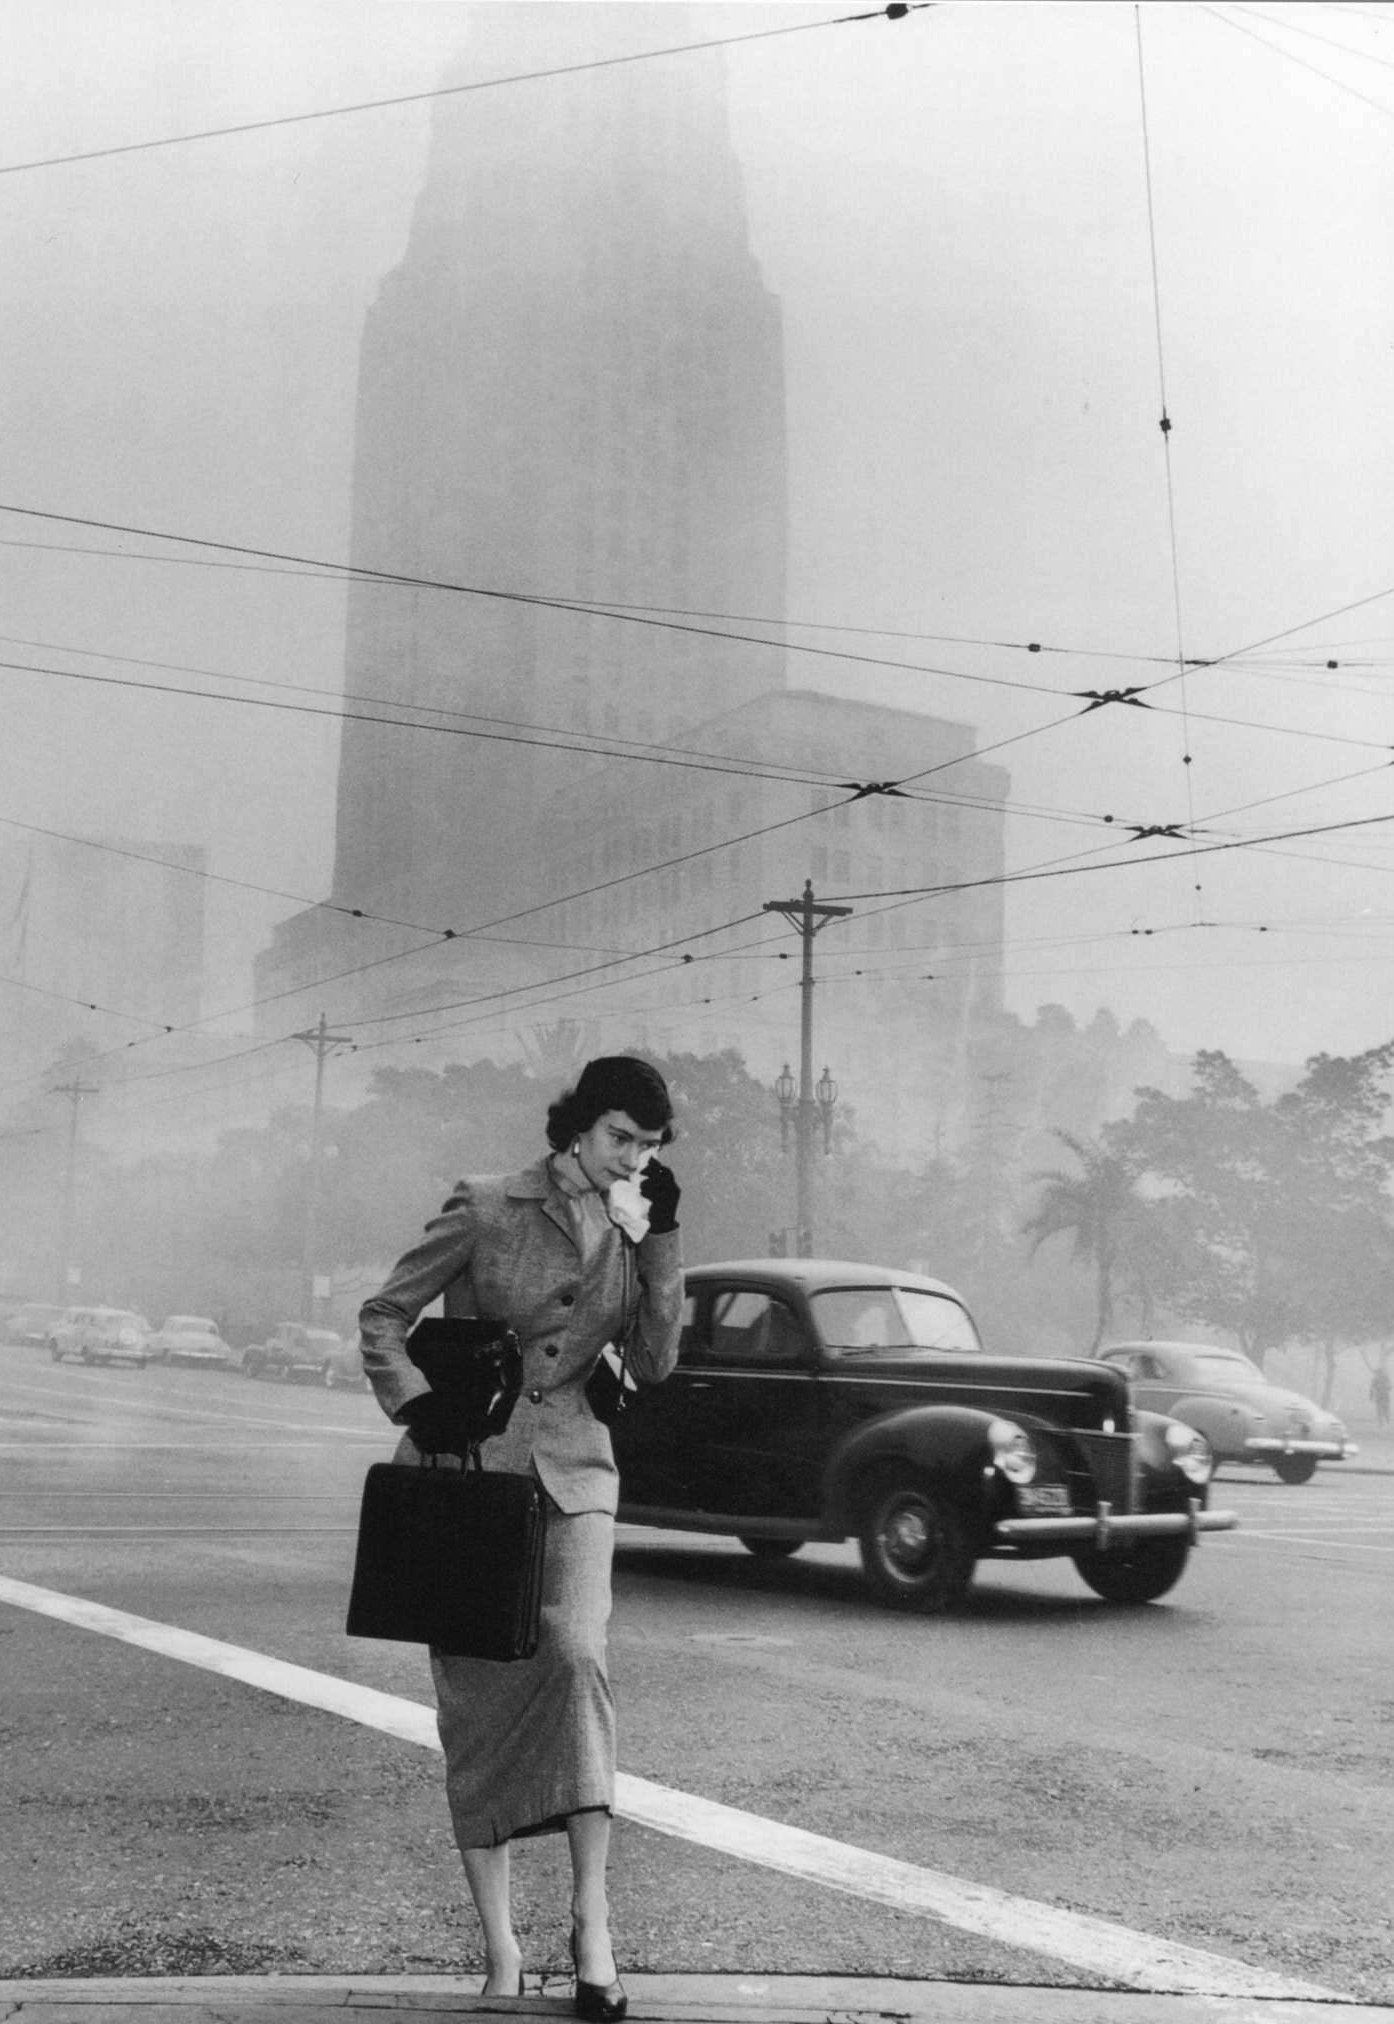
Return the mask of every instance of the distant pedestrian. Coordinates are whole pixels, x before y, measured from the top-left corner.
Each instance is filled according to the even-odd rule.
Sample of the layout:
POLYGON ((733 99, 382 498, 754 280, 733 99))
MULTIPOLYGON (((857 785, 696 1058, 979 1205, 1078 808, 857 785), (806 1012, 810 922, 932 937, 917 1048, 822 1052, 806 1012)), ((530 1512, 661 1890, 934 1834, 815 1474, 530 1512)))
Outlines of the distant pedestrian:
POLYGON ((614 1710, 605 1662, 618 1479, 608 1427, 593 1412, 585 1389, 605 1345, 625 1343, 628 1367, 640 1381, 661 1381, 676 1364, 683 1295, 676 1178, 652 1155, 672 1138, 672 1105, 663 1077, 636 1056, 593 1059, 546 1116, 550 1155, 506 1178, 461 1180, 439 1215, 360 1311, 364 1367, 384 1412, 407 1430, 397 1460, 456 1454, 453 1415, 406 1354, 406 1336, 426 1305, 443 1292, 446 1315, 489 1317, 514 1327, 523 1351, 522 1390, 504 1432, 481 1444, 484 1469, 532 1472, 547 1495, 547 1533, 540 1640, 533 1658, 505 1663, 430 1652, 452 1823, 484 1935, 487 1997, 522 1993, 522 1963, 510 1911, 509 1858, 513 1839, 565 1830, 572 1866, 571 1943, 579 2017, 617 2021, 627 2009, 609 1934, 606 1869, 615 1776, 614 1710))
POLYGON ((1376 1370, 1370 1383, 1370 1397, 1374 1405, 1377 1425, 1383 1427, 1390 1422, 1391 1382, 1387 1366, 1382 1363, 1376 1370))

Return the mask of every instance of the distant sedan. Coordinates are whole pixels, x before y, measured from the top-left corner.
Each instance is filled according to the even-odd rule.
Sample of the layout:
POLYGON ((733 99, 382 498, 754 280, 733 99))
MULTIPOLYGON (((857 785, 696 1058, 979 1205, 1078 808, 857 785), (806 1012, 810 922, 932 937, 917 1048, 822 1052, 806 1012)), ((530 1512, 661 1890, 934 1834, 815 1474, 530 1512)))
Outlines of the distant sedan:
POLYGON ((166 1318, 162 1326, 147 1339, 146 1350, 152 1359, 170 1363, 184 1363, 226 1367, 236 1363, 236 1355, 232 1348, 221 1336, 214 1321, 210 1318, 186 1315, 171 1315, 166 1318))
POLYGON ((1254 1362, 1237 1350, 1205 1344, 1151 1341, 1111 1344, 1100 1351, 1101 1359, 1126 1372, 1138 1405, 1167 1414, 1199 1430, 1209 1442, 1217 1462, 1270 1464, 1283 1482, 1297 1484, 1310 1480, 1320 1460, 1338 1461, 1356 1452, 1340 1419, 1301 1394, 1274 1385, 1254 1362))

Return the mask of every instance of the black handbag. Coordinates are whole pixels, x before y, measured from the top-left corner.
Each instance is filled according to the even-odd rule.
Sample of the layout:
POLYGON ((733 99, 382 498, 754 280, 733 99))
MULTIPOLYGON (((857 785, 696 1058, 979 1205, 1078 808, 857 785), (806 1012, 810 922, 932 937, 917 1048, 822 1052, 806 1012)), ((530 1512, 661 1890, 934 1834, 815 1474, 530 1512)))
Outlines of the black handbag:
POLYGON ((546 1526, 544 1493, 533 1475, 379 1462, 369 1467, 364 1485, 356 1557, 346 1628, 348 1635, 425 1643, 445 1655, 511 1661, 532 1657, 538 1645, 546 1526))
POLYGON ((637 1395, 637 1384, 628 1369, 628 1345, 634 1322, 631 1312, 634 1269, 631 1244, 622 1237, 625 1324, 622 1343, 618 1351, 611 1343, 605 1345, 583 1389, 595 1418, 608 1425, 615 1424, 637 1395))
POLYGON ((592 1412, 597 1419, 608 1425, 615 1425, 637 1394, 637 1386, 627 1367, 627 1345, 617 1351, 607 1343, 585 1385, 585 1393, 592 1412))
POLYGON ((450 1451, 464 1455, 482 1441, 504 1431, 521 1389, 524 1364, 517 1334, 503 1322, 475 1317, 436 1317, 419 1320, 405 1343, 409 1358, 457 1417, 459 1445, 450 1451))

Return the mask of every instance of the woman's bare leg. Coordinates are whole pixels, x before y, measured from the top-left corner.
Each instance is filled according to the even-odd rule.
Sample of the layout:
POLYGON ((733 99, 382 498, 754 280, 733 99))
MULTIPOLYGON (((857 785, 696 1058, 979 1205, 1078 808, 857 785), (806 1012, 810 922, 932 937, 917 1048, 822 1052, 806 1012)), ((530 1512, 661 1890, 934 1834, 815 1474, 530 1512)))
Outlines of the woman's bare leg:
POLYGON ((510 1844, 461 1850, 468 1884, 483 1931, 486 1960, 486 1979, 482 1993, 489 1995, 512 1995, 520 1991, 521 1951, 512 1927, 510 1895, 510 1844))
POLYGON ((606 1876, 611 1822, 609 1813, 597 1808, 568 1816, 566 1824, 573 1873, 572 1916, 577 1952, 577 1971, 580 1978, 606 1987, 618 1977, 609 1931, 609 1913, 606 1876))

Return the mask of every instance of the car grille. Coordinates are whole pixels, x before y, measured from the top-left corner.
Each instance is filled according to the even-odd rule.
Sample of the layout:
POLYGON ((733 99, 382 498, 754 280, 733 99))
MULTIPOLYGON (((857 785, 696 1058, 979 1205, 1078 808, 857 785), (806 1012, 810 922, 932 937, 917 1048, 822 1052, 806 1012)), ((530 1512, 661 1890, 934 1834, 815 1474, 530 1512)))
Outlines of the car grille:
POLYGON ((1087 1466, 1093 1502, 1108 1502, 1116 1513, 1129 1513, 1134 1507, 1133 1439, 1131 1435, 1073 1429, 1071 1439, 1082 1452, 1087 1466))

